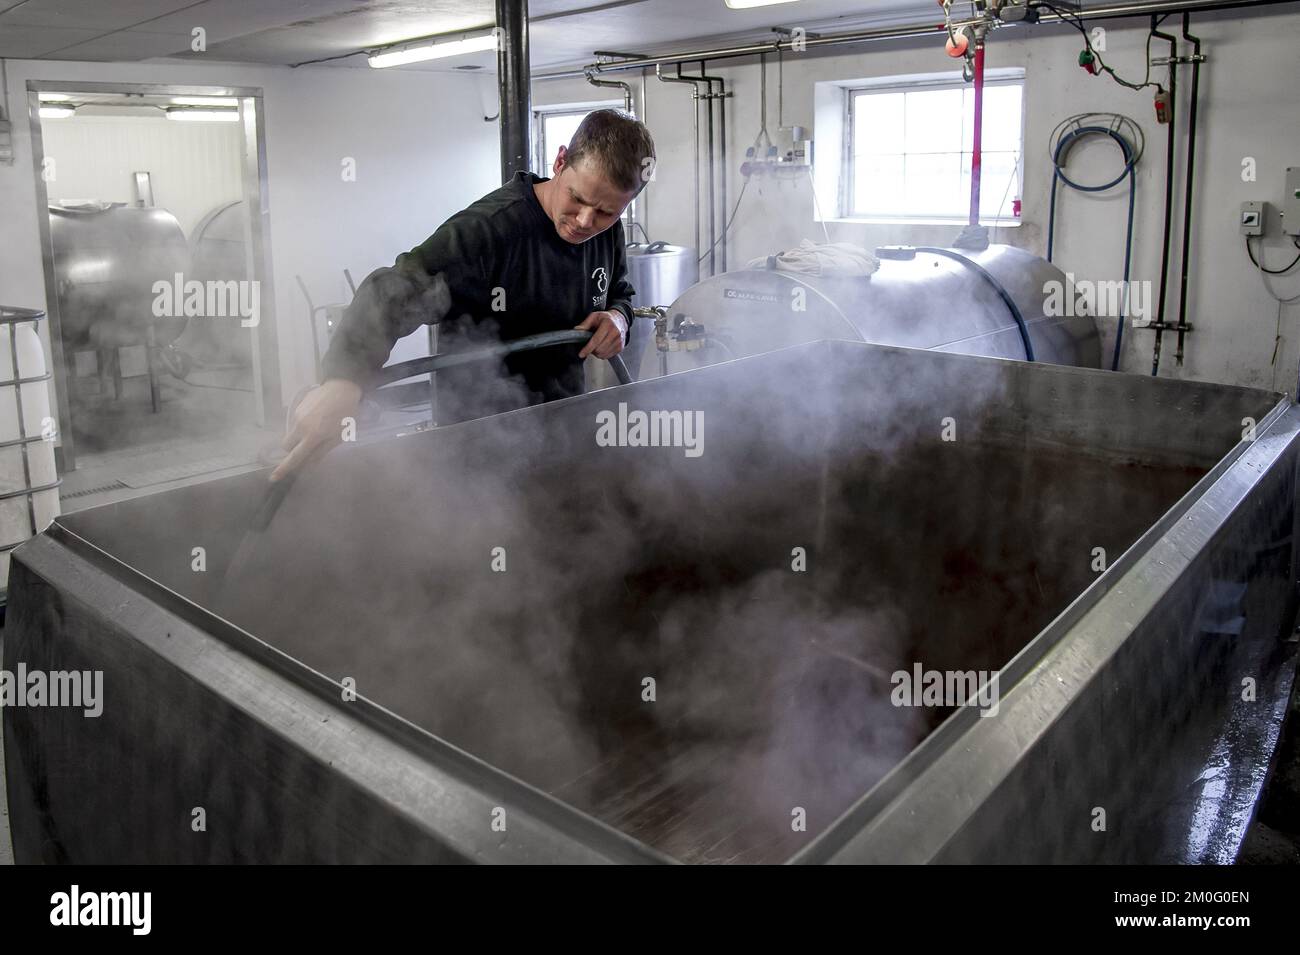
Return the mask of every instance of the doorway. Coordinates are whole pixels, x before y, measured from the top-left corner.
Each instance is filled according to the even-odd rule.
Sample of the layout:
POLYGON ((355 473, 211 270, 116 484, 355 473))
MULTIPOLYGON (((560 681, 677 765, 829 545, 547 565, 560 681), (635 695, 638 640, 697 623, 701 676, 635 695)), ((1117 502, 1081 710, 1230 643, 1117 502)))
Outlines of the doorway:
POLYGON ((116 488, 136 492, 187 477, 197 478, 255 465, 283 406, 280 387, 273 286, 269 264, 264 121, 261 90, 251 88, 39 82, 27 86, 38 200, 47 213, 40 221, 52 366, 59 420, 59 469, 65 475, 64 498, 116 488))

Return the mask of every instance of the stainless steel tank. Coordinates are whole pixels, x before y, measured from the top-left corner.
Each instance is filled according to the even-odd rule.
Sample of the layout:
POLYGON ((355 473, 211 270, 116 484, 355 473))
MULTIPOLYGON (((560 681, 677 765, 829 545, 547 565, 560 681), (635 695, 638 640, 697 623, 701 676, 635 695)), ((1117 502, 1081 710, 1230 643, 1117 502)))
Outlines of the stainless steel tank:
MULTIPOLYGON (((628 277, 635 291, 632 304, 636 307, 650 307, 666 305, 674 301, 699 279, 698 257, 695 249, 659 241, 648 243, 630 242, 626 248, 628 277)), ((641 365, 648 343, 654 340, 653 321, 637 317, 624 356, 627 366, 634 370, 641 365)), ((618 382, 604 360, 588 360, 586 367, 588 391, 615 386, 618 382)))
MULTIPOLYGON (((209 211, 194 229, 190 237, 191 273, 186 276, 202 282, 213 281, 226 282, 248 280, 246 205, 242 200, 222 204, 209 211)), ((252 333, 237 322, 215 322, 202 319, 190 322, 184 333, 175 343, 177 348, 189 353, 206 364, 229 364, 248 365, 251 361, 252 333)))
POLYGON ((1063 316, 1049 314, 1048 290, 1058 283, 1061 302, 1069 288, 1065 274, 1045 260, 1012 246, 994 245, 983 251, 949 250, 972 264, 932 252, 900 250, 892 253, 903 258, 883 258, 878 272, 866 277, 831 278, 759 269, 731 271, 698 282, 673 301, 668 311, 669 323, 687 321, 692 334, 671 343, 667 353, 650 346, 630 368, 639 379, 816 340, 843 339, 1002 358, 1025 359, 1028 355, 1015 317, 993 283, 1001 286, 1020 311, 1037 361, 1087 367, 1100 367, 1100 340, 1094 319, 1085 315, 1063 316))
POLYGON ((158 345, 170 343, 183 331, 187 319, 153 316, 154 283, 161 280, 172 284, 175 274, 189 272, 190 256, 185 236, 176 218, 165 209, 132 207, 119 203, 91 203, 74 206, 50 206, 49 211, 61 334, 67 351, 93 347, 108 347, 145 342, 148 327, 153 324, 158 345))
POLYGON ((698 261, 695 249, 658 241, 651 243, 629 243, 626 249, 629 278, 636 292, 633 302, 637 307, 663 305, 673 302, 688 288, 695 284, 699 279, 698 261))
POLYGON ((3 706, 4 744, 15 855, 19 862, 708 861, 1230 862, 1250 817, 1291 691, 1300 410, 1280 395, 1227 386, 846 342, 820 342, 442 428, 343 446, 297 480, 268 524, 257 524, 266 474, 237 475, 65 516, 14 552, 3 668, 103 672, 102 714, 55 706, 3 706), (998 673, 996 707, 895 699, 897 673, 998 673), (697 413, 693 442, 599 441, 598 424, 629 412, 697 413), (206 807, 208 830, 196 839, 189 826, 195 805, 206 807), (957 441, 943 440, 943 417, 953 416, 957 441), (791 827, 793 807, 806 811, 806 830, 791 827), (1106 807, 1106 829, 1093 830, 1095 806, 1106 807))

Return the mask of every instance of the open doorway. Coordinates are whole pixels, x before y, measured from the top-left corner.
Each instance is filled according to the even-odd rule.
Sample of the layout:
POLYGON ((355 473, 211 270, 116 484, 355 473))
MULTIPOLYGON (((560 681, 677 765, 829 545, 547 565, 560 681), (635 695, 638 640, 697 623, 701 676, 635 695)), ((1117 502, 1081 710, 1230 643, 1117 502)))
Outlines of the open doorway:
POLYGON ((59 416, 60 469, 65 475, 64 498, 119 487, 134 489, 253 465, 282 409, 275 330, 274 295, 267 253, 265 143, 260 89, 41 82, 27 83, 38 199, 47 211, 41 222, 50 346, 59 416))

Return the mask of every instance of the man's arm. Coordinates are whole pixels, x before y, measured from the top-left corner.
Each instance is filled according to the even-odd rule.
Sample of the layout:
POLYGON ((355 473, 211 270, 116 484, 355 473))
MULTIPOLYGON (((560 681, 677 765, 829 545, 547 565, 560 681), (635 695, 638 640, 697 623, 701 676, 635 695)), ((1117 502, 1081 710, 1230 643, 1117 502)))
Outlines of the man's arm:
POLYGON ((421 245, 398 257, 393 267, 375 270, 362 282, 335 332, 322 363, 323 380, 346 379, 364 388, 386 361, 396 342, 424 324, 437 324, 452 311, 456 314, 483 314, 486 310, 494 254, 491 238, 485 222, 479 216, 460 214, 449 220, 421 245))
POLYGON ((453 217, 420 246, 398 257, 393 267, 376 270, 363 281, 335 333, 322 364, 324 383, 304 396, 282 445, 287 454, 271 475, 272 482, 284 478, 341 442, 344 421, 357 415, 363 390, 387 359, 396 341, 424 324, 435 324, 451 313, 484 314, 493 267, 493 250, 486 222, 479 216, 463 213, 453 217))
POLYGON ((593 331, 592 337, 579 352, 579 357, 584 359, 591 355, 604 359, 610 358, 622 351, 630 339, 634 318, 632 298, 635 293, 628 279, 624 240, 621 221, 611 229, 613 248, 611 263, 611 281, 607 294, 605 311, 591 313, 576 328, 593 331))

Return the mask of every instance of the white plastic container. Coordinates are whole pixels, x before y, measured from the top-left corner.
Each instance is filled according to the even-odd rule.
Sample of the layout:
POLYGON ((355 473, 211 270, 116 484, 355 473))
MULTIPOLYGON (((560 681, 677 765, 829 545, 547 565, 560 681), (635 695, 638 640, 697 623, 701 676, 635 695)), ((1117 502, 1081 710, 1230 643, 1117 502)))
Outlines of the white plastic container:
POLYGON ((37 325, 45 313, 36 310, 0 306, 0 587, 7 593, 10 552, 45 528, 59 513, 58 479, 54 451, 58 422, 50 407, 49 383, 50 375, 37 325))

